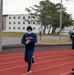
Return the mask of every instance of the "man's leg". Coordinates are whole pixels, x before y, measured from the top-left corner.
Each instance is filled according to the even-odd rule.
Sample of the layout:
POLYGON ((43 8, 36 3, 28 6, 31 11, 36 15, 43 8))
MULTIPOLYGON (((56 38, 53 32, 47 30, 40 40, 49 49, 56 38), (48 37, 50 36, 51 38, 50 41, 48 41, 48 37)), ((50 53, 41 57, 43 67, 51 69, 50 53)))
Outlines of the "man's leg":
POLYGON ((28 54, 29 54, 28 50, 25 50, 24 57, 25 62, 28 62, 28 54))
POLYGON ((32 58, 34 51, 35 50, 30 50, 29 54, 28 55, 28 70, 26 71, 30 71, 31 70, 32 62, 32 58))
POLYGON ((35 61, 35 57, 33 55, 32 57, 32 63, 36 62, 35 61))
POLYGON ((72 42, 72 49, 74 49, 74 42, 72 42))
POLYGON ((28 67, 27 72, 31 72, 31 64, 32 66, 31 62, 28 62, 28 67))

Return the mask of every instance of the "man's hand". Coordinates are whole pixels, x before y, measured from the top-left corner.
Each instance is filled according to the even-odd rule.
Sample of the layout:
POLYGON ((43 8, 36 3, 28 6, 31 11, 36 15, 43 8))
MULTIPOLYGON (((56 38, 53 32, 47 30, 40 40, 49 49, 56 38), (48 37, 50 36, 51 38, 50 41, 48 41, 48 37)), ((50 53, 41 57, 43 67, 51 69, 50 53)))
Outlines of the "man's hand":
POLYGON ((31 39, 33 39, 33 37, 28 37, 31 39))
POLYGON ((28 40, 28 36, 27 38, 24 39, 27 40, 28 40))
POLYGON ((27 39, 26 44, 29 44, 30 42, 30 40, 28 40, 27 39))

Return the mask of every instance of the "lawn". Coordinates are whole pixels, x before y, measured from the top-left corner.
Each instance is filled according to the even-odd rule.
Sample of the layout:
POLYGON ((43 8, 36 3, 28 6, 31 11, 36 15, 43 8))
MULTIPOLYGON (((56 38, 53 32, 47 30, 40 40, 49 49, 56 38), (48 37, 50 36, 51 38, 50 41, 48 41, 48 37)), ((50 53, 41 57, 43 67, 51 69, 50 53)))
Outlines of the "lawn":
MULTIPOLYGON (((22 37, 24 33, 25 32, 3 32, 2 35, 4 37, 22 37)), ((47 34, 42 34, 42 36, 50 36, 47 34)), ((37 34, 37 36, 40 36, 40 34, 37 34)), ((55 36, 54 34, 53 36, 55 36)))
POLYGON ((4 37, 20 37, 25 33, 23 32, 3 32, 2 35, 4 37))
POLYGON ((41 44, 71 44, 72 42, 69 37, 65 37, 67 38, 61 39, 62 40, 57 39, 45 40, 39 40, 38 43, 41 44))
MULTIPOLYGON (((38 43, 41 44, 45 43, 48 44, 71 44, 72 41, 70 40, 69 36, 63 39, 61 39, 61 42, 59 39, 47 40, 38 40, 38 43)), ((3 32, 2 35, 2 39, 12 38, 21 37, 23 36, 24 32, 3 32)), ((50 36, 50 35, 44 34, 41 35, 44 36, 50 36)), ((40 34, 37 34, 37 36, 40 36, 40 34)), ((56 36, 54 35, 52 35, 52 36, 56 36)))

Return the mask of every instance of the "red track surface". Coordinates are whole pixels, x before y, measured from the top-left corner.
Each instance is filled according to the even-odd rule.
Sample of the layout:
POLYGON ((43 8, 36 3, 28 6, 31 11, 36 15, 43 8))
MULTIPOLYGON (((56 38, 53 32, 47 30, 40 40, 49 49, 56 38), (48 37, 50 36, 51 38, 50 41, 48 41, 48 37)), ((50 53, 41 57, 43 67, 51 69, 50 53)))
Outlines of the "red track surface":
POLYGON ((0 55, 0 75, 71 75, 71 70, 73 66, 74 68, 74 51, 72 50, 58 50, 54 51, 45 51, 35 52, 35 64, 32 65, 32 72, 30 73, 26 73, 27 65, 27 63, 25 63, 23 58, 24 56, 24 54, 22 53, 8 54, 0 55))

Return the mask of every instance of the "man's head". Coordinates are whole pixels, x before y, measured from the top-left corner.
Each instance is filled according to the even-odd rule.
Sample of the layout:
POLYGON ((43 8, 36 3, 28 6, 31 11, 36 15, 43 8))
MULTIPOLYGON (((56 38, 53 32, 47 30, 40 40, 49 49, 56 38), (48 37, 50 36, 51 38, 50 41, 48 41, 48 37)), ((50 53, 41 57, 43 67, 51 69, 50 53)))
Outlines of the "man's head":
POLYGON ((28 26, 27 29, 28 34, 31 34, 32 32, 32 27, 30 26, 28 26))

